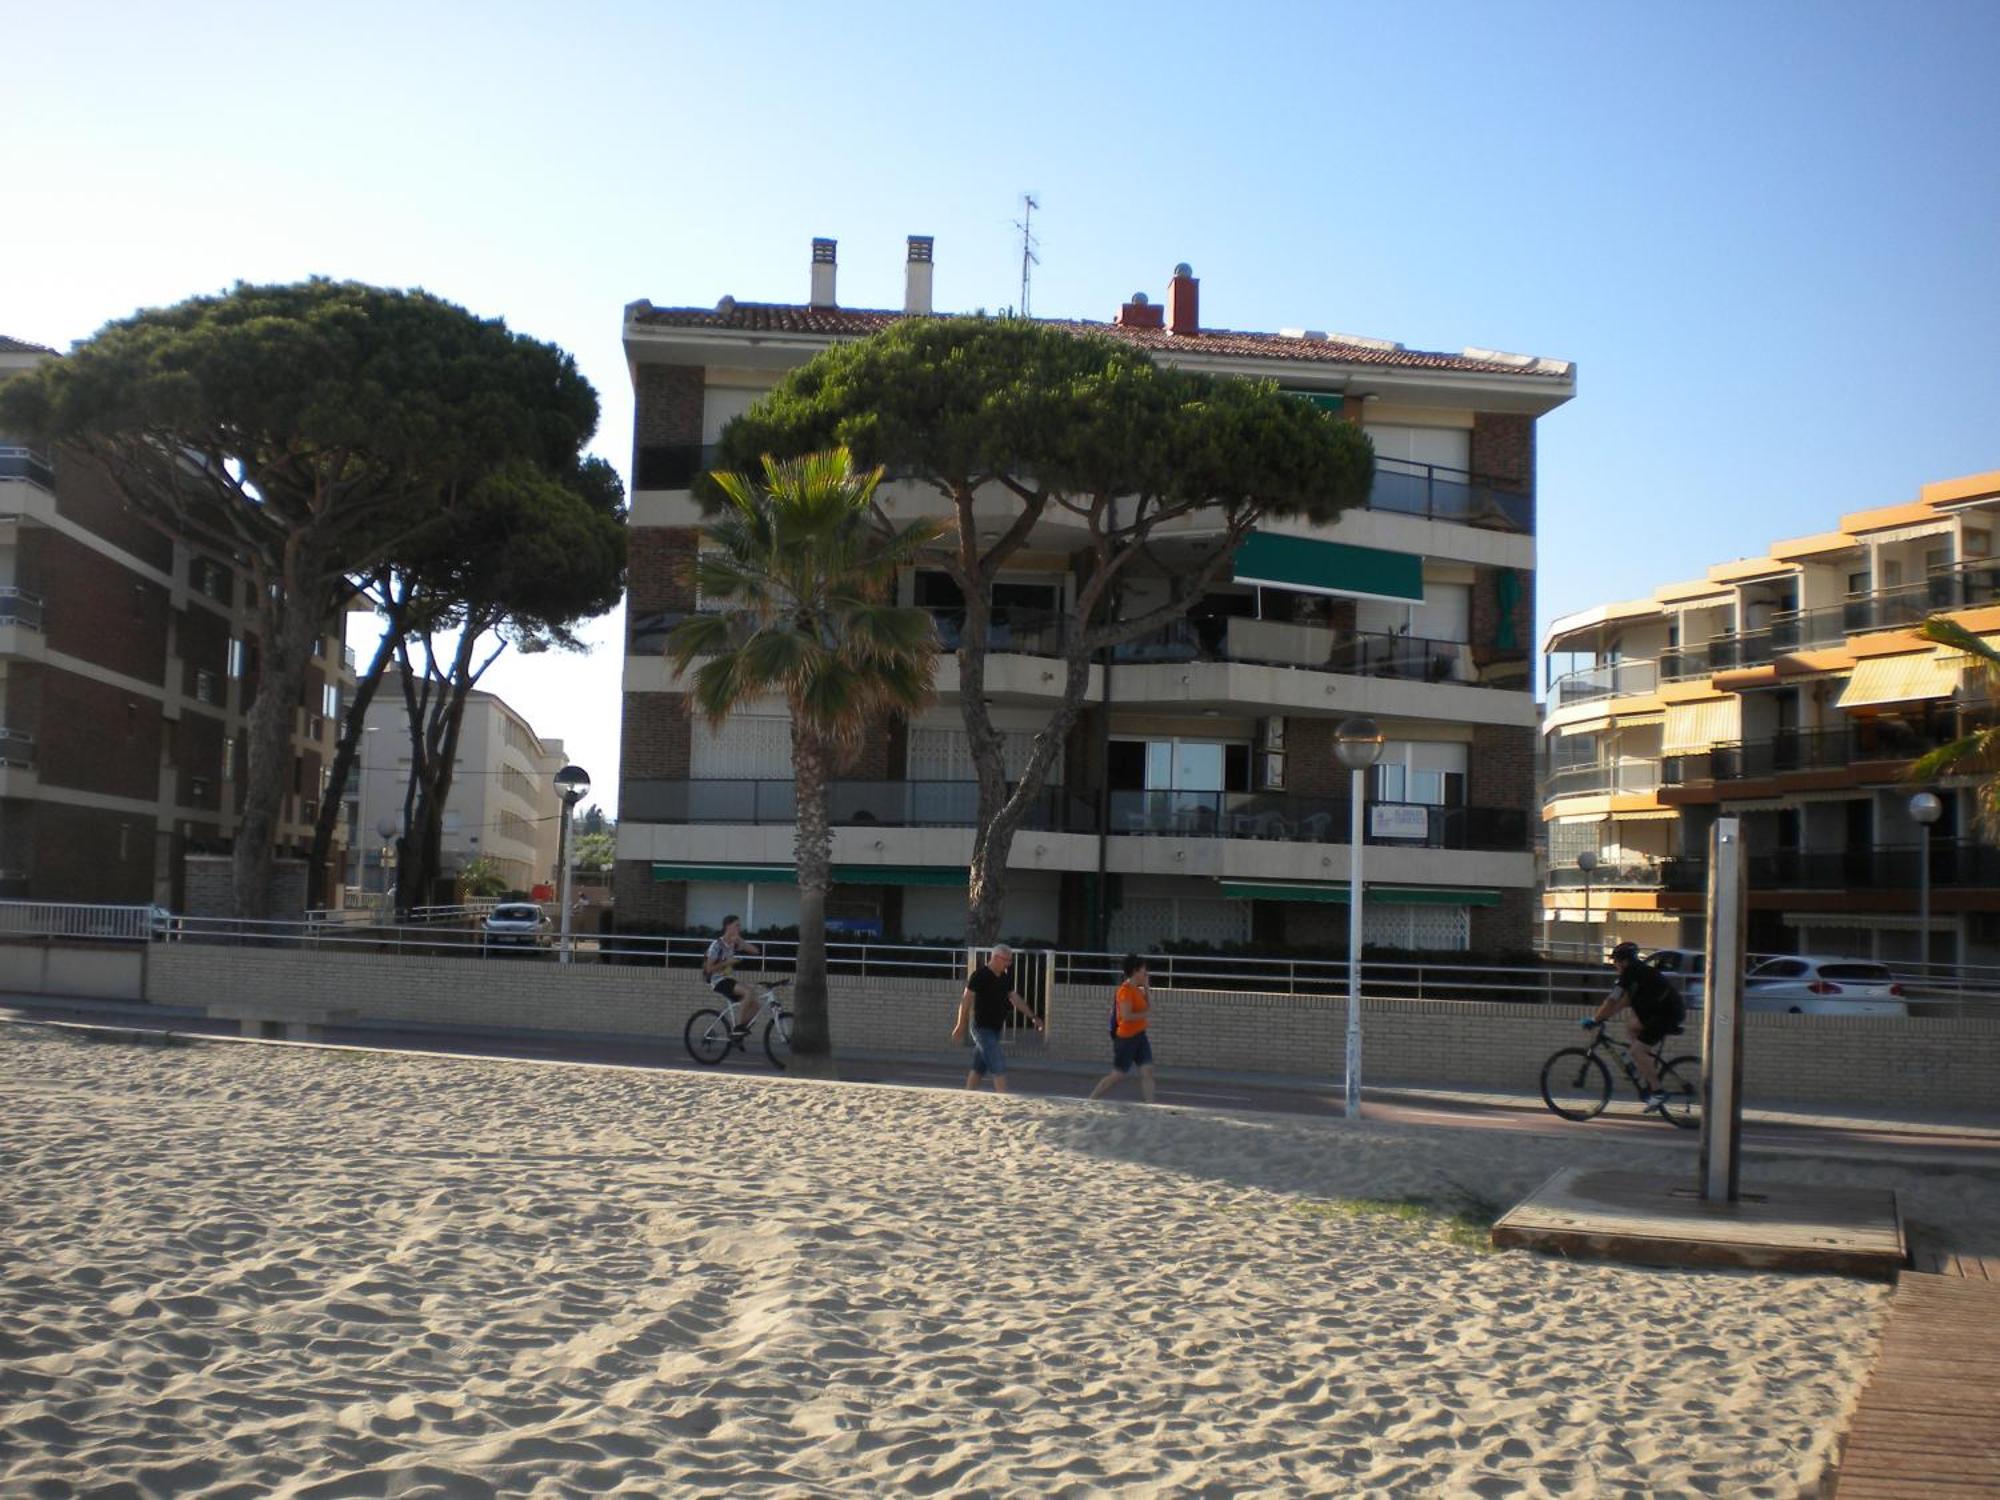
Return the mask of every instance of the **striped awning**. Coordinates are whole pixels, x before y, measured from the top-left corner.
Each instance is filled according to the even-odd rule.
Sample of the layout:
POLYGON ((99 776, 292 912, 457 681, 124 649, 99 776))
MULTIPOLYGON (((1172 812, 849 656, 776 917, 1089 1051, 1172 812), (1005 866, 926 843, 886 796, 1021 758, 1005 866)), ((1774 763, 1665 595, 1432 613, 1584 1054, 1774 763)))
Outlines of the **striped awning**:
POLYGON ((1840 708, 1917 702, 1952 696, 1958 687, 1963 658, 1954 653, 1947 656, 1931 650, 1916 654, 1870 658, 1858 661, 1836 704, 1840 708))
POLYGON ((1674 754, 1704 751, 1716 744, 1741 740, 1741 702, 1736 696, 1720 699, 1666 706, 1662 740, 1662 754, 1674 754))

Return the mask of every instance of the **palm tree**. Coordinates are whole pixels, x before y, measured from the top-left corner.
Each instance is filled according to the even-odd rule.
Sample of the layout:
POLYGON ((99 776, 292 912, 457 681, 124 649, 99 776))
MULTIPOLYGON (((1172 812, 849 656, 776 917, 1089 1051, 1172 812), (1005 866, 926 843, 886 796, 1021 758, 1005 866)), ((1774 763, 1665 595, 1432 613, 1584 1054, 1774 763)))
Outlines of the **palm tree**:
POLYGON ((724 503, 719 519, 707 527, 693 574, 703 610, 673 628, 665 650, 679 677, 692 673, 692 709, 715 727, 749 699, 782 696, 790 709, 795 787, 796 857, 800 912, 792 1052, 800 1072, 831 1075, 832 1051, 826 991, 825 901, 830 882, 832 838, 826 798, 829 776, 894 715, 914 712, 930 703, 938 640, 928 611, 892 603, 895 579, 940 532, 932 520, 897 529, 873 507, 882 470, 857 474, 845 447, 781 463, 766 455, 760 483, 733 472, 711 475, 724 503))
MULTIPOLYGON (((1971 731, 1923 756, 1911 766, 1909 774, 1913 781, 1930 782, 1949 775, 1976 775, 1981 778, 1974 791, 1980 822, 1989 831, 2000 835, 2000 725, 1992 724, 1971 731)), ((1934 616, 1924 621, 1917 632, 1921 637, 1955 651, 1983 670, 1988 703, 2000 703, 2000 650, 1948 616, 1934 616)))

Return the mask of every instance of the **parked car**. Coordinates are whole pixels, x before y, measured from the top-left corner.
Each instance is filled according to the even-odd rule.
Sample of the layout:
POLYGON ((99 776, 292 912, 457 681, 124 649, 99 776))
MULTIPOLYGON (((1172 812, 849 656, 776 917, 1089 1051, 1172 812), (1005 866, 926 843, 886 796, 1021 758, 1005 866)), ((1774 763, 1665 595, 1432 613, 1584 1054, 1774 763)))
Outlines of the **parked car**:
POLYGON ((491 909, 482 921, 481 947, 484 952, 534 952, 546 945, 549 918, 539 905, 527 902, 502 902, 491 909))
POLYGON ((1754 967, 1746 979, 1745 1006, 1747 1010, 1832 1015, 1908 1015, 1903 989, 1887 966, 1871 961, 1819 955, 1792 955, 1768 958, 1754 967))
MULTIPOLYGON (((1644 956, 1679 989, 1685 1002, 1691 1009, 1701 1007, 1705 991, 1706 956, 1704 951, 1671 948, 1657 950, 1644 956)), ((1761 964, 1770 960, 1771 955, 1753 953, 1746 955, 1746 979, 1761 964)))

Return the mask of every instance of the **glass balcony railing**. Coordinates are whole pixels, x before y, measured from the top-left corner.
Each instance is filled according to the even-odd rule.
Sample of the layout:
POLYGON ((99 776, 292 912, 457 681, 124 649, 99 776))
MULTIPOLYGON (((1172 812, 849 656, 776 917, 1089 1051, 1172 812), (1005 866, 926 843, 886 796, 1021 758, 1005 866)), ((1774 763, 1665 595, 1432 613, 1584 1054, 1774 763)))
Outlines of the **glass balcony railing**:
POLYGON ((1882 779, 1895 779, 1905 764, 1957 738, 1950 726, 1916 726, 1878 717, 1818 730, 1785 731, 1766 738, 1718 744, 1707 751, 1662 757, 1661 783, 1672 786, 1763 779, 1779 775, 1873 765, 1889 768, 1882 779))
POLYGON ((1547 794, 1550 798, 1595 794, 1645 794, 1657 790, 1661 783, 1660 764, 1655 760, 1634 758, 1610 762, 1595 762, 1553 768, 1548 775, 1547 794))
POLYGON ((1548 704, 1552 710, 1583 702, 1650 692, 1656 689, 1660 680, 1658 664, 1651 660, 1619 659, 1568 672, 1553 679, 1548 685, 1548 704))
POLYGON ((1533 502, 1529 496, 1498 488, 1489 481, 1460 470, 1390 458, 1377 459, 1368 509, 1417 516, 1428 519, 1523 533, 1533 531, 1533 502))
POLYGON ((0 626, 16 626, 40 631, 43 623, 43 601, 40 595, 15 588, 0 588, 0 626))
POLYGON ((1557 889, 1662 890, 1679 892, 1703 889, 1705 884, 1706 862, 1698 858, 1657 857, 1643 858, 1602 859, 1595 869, 1587 874, 1575 864, 1552 865, 1547 874, 1547 886, 1557 889))
POLYGON ((46 456, 27 446, 0 441, 0 479, 23 479, 45 490, 54 491, 53 467, 46 456))

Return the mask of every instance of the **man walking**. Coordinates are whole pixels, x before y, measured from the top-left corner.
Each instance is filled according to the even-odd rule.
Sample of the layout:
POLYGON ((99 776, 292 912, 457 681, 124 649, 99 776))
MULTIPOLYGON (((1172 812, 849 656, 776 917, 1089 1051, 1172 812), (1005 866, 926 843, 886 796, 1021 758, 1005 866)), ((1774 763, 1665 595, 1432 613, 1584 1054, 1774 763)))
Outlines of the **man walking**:
POLYGON ((1000 1035, 1012 1012, 1017 1012, 1041 1032, 1045 1027, 1020 997, 1009 974, 1014 954, 1006 944, 995 945, 987 961, 975 968, 964 986, 952 1035, 953 1043, 963 1043, 970 1032, 973 1055, 966 1083, 967 1090, 976 1090, 981 1078, 991 1076, 995 1093, 1008 1093, 1006 1078, 1007 1067, 1000 1035))

